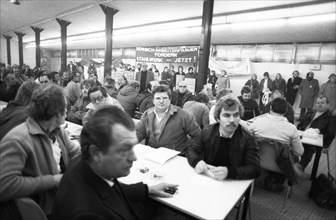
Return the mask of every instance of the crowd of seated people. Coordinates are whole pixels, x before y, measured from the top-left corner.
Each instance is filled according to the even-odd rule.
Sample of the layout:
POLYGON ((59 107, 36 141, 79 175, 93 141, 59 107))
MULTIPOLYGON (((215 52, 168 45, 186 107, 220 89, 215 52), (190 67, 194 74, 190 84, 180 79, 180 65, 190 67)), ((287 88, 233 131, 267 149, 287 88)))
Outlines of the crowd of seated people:
MULTIPOLYGON (((230 78, 224 70, 217 80, 214 71, 209 72, 210 91, 211 95, 216 95, 216 103, 209 104, 210 99, 207 90, 194 94, 188 90, 186 81, 175 79, 198 78, 190 67, 186 74, 181 67, 176 73, 172 64, 160 75, 155 65, 148 69, 148 64, 142 64, 136 69, 129 66, 123 66, 124 70, 137 72, 134 79, 128 79, 122 74, 116 79, 107 76, 103 82, 99 82, 96 68, 91 65, 87 80, 83 76, 84 67, 71 63, 64 72, 48 72, 44 70, 32 70, 28 67, 8 69, 1 64, 0 100, 9 103, 0 113, 0 167, 7 167, 0 170, 0 210, 4 207, 15 210, 14 200, 23 197, 33 198, 42 208, 46 214, 50 217, 59 183, 71 160, 77 157, 85 161, 89 160, 88 164, 78 163, 77 169, 84 169, 90 172, 90 176, 101 185, 119 183, 106 181, 106 178, 116 178, 127 175, 127 173, 107 175, 103 167, 108 165, 104 158, 117 153, 105 149, 107 143, 121 142, 130 140, 130 146, 140 142, 155 148, 164 147, 179 151, 181 156, 185 156, 197 173, 210 172, 211 177, 218 180, 233 179, 254 179, 260 175, 259 156, 255 138, 261 136, 289 142, 296 157, 304 169, 309 164, 315 149, 308 145, 302 145, 297 130, 311 129, 324 136, 324 145, 328 147, 335 136, 335 109, 333 104, 335 96, 329 84, 335 83, 335 75, 331 75, 323 90, 326 95, 319 96, 316 103, 316 110, 310 109, 300 118, 300 122, 296 128, 292 104, 286 101, 287 97, 300 90, 297 84, 284 89, 281 73, 277 78, 278 82, 272 82, 267 71, 261 83, 254 77, 242 87, 241 96, 235 97, 230 89, 230 78), (113 130, 121 132, 119 137, 113 135, 112 139, 92 139, 92 135, 106 135, 92 129, 96 122, 113 113, 119 114, 121 118, 112 117, 106 122, 112 125, 105 132, 113 130), (86 133, 82 133, 81 149, 73 144, 62 126, 65 120, 82 125, 86 133), (261 114, 267 114, 251 123, 250 131, 240 124, 245 120, 249 120, 261 114), (129 125, 129 119, 136 116, 140 112, 139 121, 136 125, 129 125), (135 131, 130 134, 125 131, 135 131), (258 96, 263 103, 259 103, 258 96), (101 115, 97 111, 106 113, 101 115)), ((65 183, 61 185, 54 209, 54 216, 63 216, 62 210, 72 210, 69 206, 62 203, 69 190, 65 183)), ((282 191, 285 177, 271 173, 265 180, 265 188, 271 191, 282 191)), ((149 195, 169 196, 162 193, 162 185, 149 190, 146 185, 138 185, 137 188, 144 199, 149 195)), ((63 181, 72 182, 72 170, 63 181)), ((311 74, 307 74, 307 84, 312 83, 311 74)), ((135 215, 131 206, 127 205, 126 209, 135 215)), ((135 160, 130 152, 129 160, 135 160)), ((87 183, 79 182, 85 188, 87 183)), ((127 190, 122 186, 118 187, 122 190, 127 190)), ((298 81, 292 78, 291 83, 298 81)), ((293 77, 298 77, 296 71, 293 77)), ((101 124, 102 128, 108 124, 101 124)))

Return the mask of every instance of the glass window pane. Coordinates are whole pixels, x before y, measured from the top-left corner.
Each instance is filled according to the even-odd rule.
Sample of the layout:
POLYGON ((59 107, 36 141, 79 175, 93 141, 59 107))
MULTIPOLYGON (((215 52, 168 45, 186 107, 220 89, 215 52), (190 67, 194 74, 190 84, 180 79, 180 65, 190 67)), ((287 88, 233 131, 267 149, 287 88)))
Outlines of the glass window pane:
POLYGON ((135 59, 136 52, 135 48, 127 48, 125 49, 124 50, 124 55, 125 57, 123 58, 128 59, 135 59))
POLYGON ((240 57, 245 58, 250 58, 252 61, 255 57, 255 51, 256 45, 243 45, 242 48, 242 56, 240 57))
POLYGON ((293 48, 294 48, 293 44, 277 44, 276 46, 275 44, 274 56, 273 61, 276 62, 286 62, 290 63, 292 59, 293 53, 293 48))
POLYGON ((307 44, 298 44, 297 48, 296 59, 299 63, 303 63, 318 62, 319 56, 320 47, 320 43, 311 43, 307 44))
POLYGON ((217 58, 226 59, 226 50, 227 46, 225 45, 217 45, 215 46, 215 50, 214 57, 217 58))
POLYGON ((228 45, 227 48, 227 60, 241 60, 241 45, 228 45))
POLYGON ((256 60, 261 61, 271 61, 273 60, 273 56, 274 46, 273 44, 264 44, 260 45, 257 45, 256 58, 256 60))
POLYGON ((336 43, 323 43, 322 46, 320 58, 320 62, 336 63, 336 43))

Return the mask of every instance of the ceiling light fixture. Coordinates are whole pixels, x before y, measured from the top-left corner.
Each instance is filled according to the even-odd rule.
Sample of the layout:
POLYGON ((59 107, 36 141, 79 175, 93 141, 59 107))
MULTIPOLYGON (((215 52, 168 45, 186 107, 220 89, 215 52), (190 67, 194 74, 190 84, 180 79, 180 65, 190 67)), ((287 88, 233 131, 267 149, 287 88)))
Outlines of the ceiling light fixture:
POLYGON ((21 4, 22 0, 10 0, 12 4, 19 5, 21 4))

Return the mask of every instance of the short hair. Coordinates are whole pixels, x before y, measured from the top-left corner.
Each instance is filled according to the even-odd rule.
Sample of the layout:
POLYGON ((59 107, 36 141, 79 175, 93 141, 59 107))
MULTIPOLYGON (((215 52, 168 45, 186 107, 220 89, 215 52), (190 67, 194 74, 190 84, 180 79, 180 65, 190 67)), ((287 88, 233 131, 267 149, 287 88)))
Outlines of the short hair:
POLYGON ((115 80, 112 78, 106 78, 105 81, 107 83, 110 85, 116 86, 115 85, 115 80))
POLYGON ((287 103, 285 99, 280 97, 276 98, 270 103, 271 109, 273 112, 284 115, 287 111, 287 103))
POLYGON ((269 73, 268 72, 264 72, 263 76, 265 77, 266 75, 268 79, 269 77, 269 73))
POLYGON ((158 82, 160 86, 161 85, 169 86, 169 83, 165 80, 161 80, 158 82))
POLYGON ((95 75, 98 79, 98 77, 97 73, 92 72, 89 74, 89 78, 91 75, 95 75))
POLYGON ((154 97, 155 93, 158 93, 167 92, 169 99, 171 99, 172 95, 172 93, 170 89, 166 86, 162 85, 157 86, 152 92, 154 97))
POLYGON ((51 79, 53 80, 51 81, 55 81, 55 75, 58 74, 60 75, 59 72, 53 71, 51 73, 50 71, 50 75, 49 73, 51 79))
POLYGON ((111 145, 115 144, 115 141, 113 137, 114 130, 114 126, 119 124, 125 127, 129 130, 134 131, 135 127, 134 123, 130 116, 119 108, 115 106, 108 106, 98 110, 88 121, 83 127, 80 137, 80 140, 82 156, 85 159, 90 159, 90 154, 89 150, 91 145, 95 145, 98 149, 104 153, 106 153, 111 145))
POLYGON ((27 77, 29 78, 34 77, 35 79, 35 74, 33 70, 32 69, 28 69, 27 73, 26 74, 27 77))
POLYGON ((223 89, 219 91, 216 96, 216 101, 219 101, 219 99, 227 95, 232 93, 232 90, 228 89, 223 89))
POLYGON ((248 86, 243 86, 241 90, 241 94, 242 96, 245 92, 247 94, 252 92, 251 88, 248 86))
POLYGON ((95 86, 91 87, 88 91, 88 97, 90 97, 90 94, 95 92, 97 91, 101 91, 102 95, 105 97, 107 97, 107 92, 105 88, 101 86, 95 86))
POLYGON ((276 94, 280 95, 280 97, 284 97, 284 92, 281 90, 274 90, 272 93, 272 97, 276 94))
POLYGON ((29 80, 25 82, 24 82, 20 87, 16 95, 15 100, 15 101, 20 103, 26 106, 30 103, 32 95, 34 90, 40 87, 40 84, 37 83, 29 80))
POLYGON ((214 117, 217 121, 220 119, 220 115, 222 111, 222 109, 224 109, 226 110, 232 107, 232 106, 236 106, 237 107, 239 111, 240 117, 242 117, 244 113, 244 109, 242 105, 238 99, 238 98, 232 95, 228 95, 218 99, 220 100, 216 103, 214 113, 214 117))
POLYGON ((45 87, 41 87, 33 92, 28 112, 29 116, 30 116, 36 120, 48 120, 54 116, 60 115, 64 115, 66 112, 67 102, 65 93, 63 88, 55 84, 50 84, 45 87))
POLYGON ((189 67, 188 69, 188 73, 189 71, 195 69, 193 67, 189 67))
POLYGON ((206 94, 202 92, 198 93, 195 97, 195 101, 198 102, 207 104, 210 100, 209 96, 206 94))
POLYGON ((325 98, 327 103, 328 105, 329 103, 329 98, 328 100, 327 96, 323 95, 319 95, 316 100, 325 98))
POLYGON ((47 76, 48 79, 51 80, 51 78, 50 74, 44 72, 39 76, 38 80, 39 79, 44 76, 47 76))
POLYGON ((81 88, 82 90, 84 86, 89 86, 91 88, 95 86, 95 84, 93 80, 88 79, 84 80, 81 84, 81 88))
POLYGON ((134 89, 139 88, 140 88, 140 83, 138 81, 132 80, 129 82, 129 86, 133 87, 134 89))
MULTIPOLYGON (((80 75, 80 72, 76 71, 75 71, 70 74, 70 79, 73 80, 77 75, 78 73, 80 78, 81 73, 80 75)), ((90 73, 90 75, 91 75, 91 74, 90 73)))

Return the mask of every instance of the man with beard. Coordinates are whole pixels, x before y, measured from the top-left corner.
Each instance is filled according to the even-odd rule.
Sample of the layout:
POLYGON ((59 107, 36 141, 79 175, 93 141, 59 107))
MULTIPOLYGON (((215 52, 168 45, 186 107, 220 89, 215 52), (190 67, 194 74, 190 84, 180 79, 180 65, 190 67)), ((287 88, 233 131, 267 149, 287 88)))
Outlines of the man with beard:
POLYGON ((141 71, 137 72, 136 75, 136 82, 137 80, 140 84, 140 88, 139 93, 141 93, 146 89, 146 85, 150 82, 154 80, 154 75, 152 71, 147 70, 148 66, 148 64, 144 63, 142 65, 141 71))
POLYGON ((242 118, 244 120, 248 120, 260 115, 258 104, 255 100, 251 98, 252 96, 252 91, 250 87, 248 86, 244 86, 241 91, 241 96, 238 97, 239 101, 240 101, 244 108, 244 114, 242 118))
POLYGON ((259 150, 253 137, 243 129, 239 124, 240 118, 243 114, 244 110, 243 107, 237 98, 231 95, 227 95, 220 99, 216 105, 214 115, 217 123, 204 127, 201 133, 197 138, 195 142, 188 148, 187 157, 189 164, 193 167, 197 173, 204 173, 220 181, 227 179, 252 179, 257 178, 260 174, 259 150))
POLYGON ((288 80, 287 84, 286 97, 286 101, 293 106, 295 101, 299 86, 300 86, 302 79, 303 78, 299 77, 299 73, 296 69, 292 74, 293 77, 289 79, 288 80))
POLYGON ((299 106, 301 109, 300 113, 299 120, 302 120, 304 117, 306 112, 306 108, 307 110, 311 110, 313 107, 315 99, 318 94, 319 90, 319 84, 318 80, 314 79, 314 73, 312 72, 308 72, 306 76, 306 79, 303 79, 299 87, 299 94, 301 95, 301 99, 300 106, 299 106))

